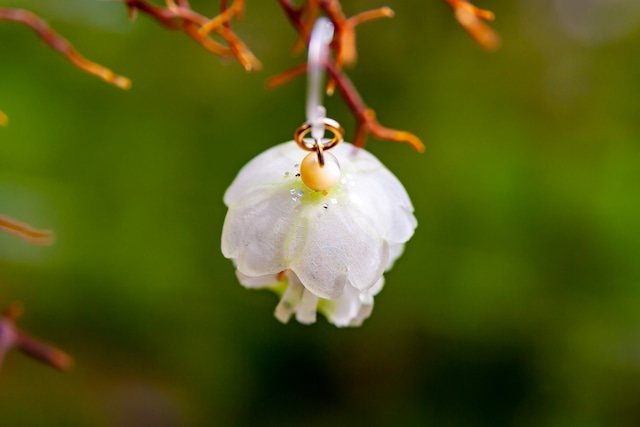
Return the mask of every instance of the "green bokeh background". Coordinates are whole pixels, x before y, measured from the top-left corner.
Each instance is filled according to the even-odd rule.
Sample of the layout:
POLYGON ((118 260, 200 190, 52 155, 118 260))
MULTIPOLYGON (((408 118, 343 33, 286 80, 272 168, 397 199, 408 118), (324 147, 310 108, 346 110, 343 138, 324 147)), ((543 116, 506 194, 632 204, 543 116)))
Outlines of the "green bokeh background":
MULTIPOLYGON (((360 329, 338 329, 321 318, 314 326, 282 325, 271 315, 278 299, 271 293, 245 290, 237 283, 232 266, 220 253, 220 233, 225 214, 222 195, 242 165, 262 151, 289 138, 304 118, 304 78, 272 90, 265 89, 265 79, 303 60, 290 54, 295 34, 275 1, 248 1, 246 17, 235 29, 264 63, 264 71, 246 74, 236 62, 218 59, 181 34, 167 31, 143 15, 130 24, 123 6, 113 2, 16 0, 3 5, 26 7, 43 16, 85 56, 133 79, 132 89, 124 92, 78 70, 22 26, 0 21, 0 109, 10 117, 10 126, 0 129, 0 213, 55 231, 58 240, 53 247, 35 247, 0 233, 0 306, 18 300, 26 305, 21 327, 60 346, 75 357, 76 367, 64 375, 13 352, 7 356, 0 377, 0 426, 349 426, 638 426, 640 417, 640 126, 638 119, 640 26, 607 40, 597 38, 610 17, 603 14, 587 32, 593 42, 577 38, 560 22, 556 0, 484 1, 477 5, 494 10, 504 47, 494 54, 481 51, 456 24, 448 7, 439 1, 343 1, 347 14, 389 4, 397 13, 394 19, 368 23, 358 29, 359 62, 348 73, 383 124, 415 133, 426 143, 426 152, 419 155, 406 146, 370 139, 368 147, 402 180, 415 205, 419 227, 377 298, 373 314, 360 329)), ((354 119, 337 96, 326 100, 328 110, 352 135, 354 119)), ((193 8, 211 16, 217 2, 193 1, 193 8)))

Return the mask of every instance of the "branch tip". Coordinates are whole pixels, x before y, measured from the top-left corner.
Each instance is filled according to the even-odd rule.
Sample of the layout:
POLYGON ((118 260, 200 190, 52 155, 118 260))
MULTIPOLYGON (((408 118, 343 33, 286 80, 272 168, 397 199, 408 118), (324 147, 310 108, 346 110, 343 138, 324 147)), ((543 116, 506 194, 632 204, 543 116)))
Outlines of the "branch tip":
POLYGON ((110 69, 86 59, 77 51, 73 47, 70 42, 52 29, 42 18, 30 11, 24 9, 12 8, 0 8, 0 20, 3 20, 20 23, 29 27, 49 46, 63 55, 77 67, 86 72, 102 78, 106 82, 126 90, 130 85, 129 79, 115 74, 110 69))
POLYGON ((495 17, 494 13, 490 11, 477 8, 466 0, 445 0, 452 8, 456 19, 463 28, 472 38, 477 44, 486 50, 491 51, 497 50, 500 45, 500 38, 495 31, 482 21, 493 21, 495 17))
POLYGON ((73 360, 68 354, 25 333, 16 326, 16 322, 23 312, 23 308, 22 304, 18 302, 14 302, 9 307, 0 317, 0 365, 4 357, 6 352, 12 348, 16 348, 25 354, 60 371, 69 371, 73 365, 73 360))
POLYGON ((54 239, 52 231, 36 229, 26 224, 0 214, 0 230, 16 236, 32 244, 37 245, 47 246, 52 244, 54 239))
POLYGON ((230 22, 232 18, 240 19, 243 15, 245 0, 237 0, 227 9, 225 1, 221 6, 222 10, 220 14, 212 18, 205 17, 191 9, 187 1, 181 1, 167 0, 165 8, 143 0, 123 0, 130 12, 134 10, 143 13, 155 20, 166 28, 171 30, 182 31, 210 52, 223 58, 235 57, 246 71, 261 69, 262 64, 236 34, 230 29, 230 22), (224 40, 222 44, 212 38, 213 33, 224 40))

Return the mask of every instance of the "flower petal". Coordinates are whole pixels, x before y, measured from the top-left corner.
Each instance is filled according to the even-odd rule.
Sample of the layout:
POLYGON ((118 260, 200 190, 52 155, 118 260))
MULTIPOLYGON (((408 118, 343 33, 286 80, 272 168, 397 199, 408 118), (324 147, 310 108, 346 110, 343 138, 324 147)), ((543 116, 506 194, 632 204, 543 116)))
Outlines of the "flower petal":
POLYGON ((380 236, 392 243, 403 243, 409 240, 418 224, 413 214, 413 206, 404 188, 395 176, 390 172, 372 155, 365 150, 346 146, 338 154, 341 162, 345 164, 345 158, 349 160, 349 173, 352 178, 348 182, 350 189, 352 203, 356 205, 362 216, 369 221, 380 236))
POLYGON ((305 289, 304 293, 303 293, 301 302, 296 312, 296 320, 303 324, 311 324, 316 322, 316 315, 319 298, 309 291, 305 289))
POLYGON ((225 257, 235 259, 239 271, 248 276, 259 276, 279 273, 287 268, 284 251, 290 234, 291 222, 296 206, 291 202, 290 198, 280 193, 272 194, 268 201, 260 200, 238 206, 234 209, 230 209, 225 220, 222 237, 222 251, 225 257))
POLYGON ((379 281, 367 292, 361 292, 350 286, 345 287, 343 295, 336 300, 328 301, 324 301, 319 305, 319 309, 329 321, 339 327, 343 327, 352 326, 350 327, 360 326, 371 314, 373 307, 373 296, 379 292, 382 288, 384 283, 384 278, 381 277, 379 281))
POLYGON ((359 222, 359 217, 348 212, 349 208, 334 205, 326 209, 318 209, 305 215, 309 224, 305 227, 305 236, 299 239, 305 243, 294 251, 289 251, 289 268, 295 272, 305 287, 318 296, 327 299, 334 299, 340 296, 347 281, 358 290, 365 290, 371 288, 381 276, 387 266, 389 255, 388 245, 375 234, 366 223, 359 222))
POLYGON ((224 201, 229 207, 222 234, 222 253, 234 262, 240 282, 248 288, 270 288, 283 295, 274 313, 281 322, 288 322, 294 313, 300 323, 315 323, 317 310, 323 312, 331 322, 339 326, 358 326, 370 315, 373 307, 373 298, 384 285, 383 273, 390 268, 403 251, 405 242, 411 237, 417 224, 409 197, 400 182, 372 154, 346 143, 340 145, 331 151, 339 160, 342 168, 340 182, 326 192, 315 192, 306 188, 300 178, 298 164, 306 154, 293 141, 269 149, 252 160, 243 168, 225 194, 224 201), (284 270, 289 281, 277 281, 284 270))
POLYGON ((291 317, 298 309, 302 300, 302 297, 305 290, 298 280, 290 280, 288 286, 276 308, 274 314, 277 319, 283 323, 288 323, 291 317))
POLYGON ((236 270, 236 275, 240 283, 247 288, 252 288, 257 289, 273 287, 278 284, 278 280, 277 275, 268 275, 253 277, 247 276, 242 273, 238 270, 236 270))
POLYGON ((256 194, 265 196, 265 191, 286 181, 295 175, 296 170, 295 165, 301 161, 305 154, 293 141, 288 143, 280 144, 265 151, 254 158, 242 168, 233 182, 224 195, 224 203, 231 208, 238 204, 254 198, 256 194))

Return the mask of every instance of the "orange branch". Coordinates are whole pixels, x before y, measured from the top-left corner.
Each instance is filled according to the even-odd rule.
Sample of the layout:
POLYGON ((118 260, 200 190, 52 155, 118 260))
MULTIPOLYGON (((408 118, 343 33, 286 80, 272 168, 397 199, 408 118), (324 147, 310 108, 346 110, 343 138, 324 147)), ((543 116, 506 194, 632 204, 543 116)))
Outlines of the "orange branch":
POLYGON ((377 120, 375 110, 368 108, 347 76, 329 62, 326 66, 327 70, 331 76, 336 82, 337 86, 350 109, 354 112, 358 122, 356 133, 353 143, 359 147, 364 147, 366 142, 366 135, 369 133, 378 138, 391 141, 408 143, 417 151, 422 152, 425 150, 425 146, 418 137, 408 132, 384 127, 377 120))
MULTIPOLYGON (((335 61, 329 61, 325 65, 330 77, 327 86, 327 91, 330 95, 336 86, 357 120, 357 126, 353 142, 356 146, 364 147, 368 133, 382 139, 407 143, 418 151, 424 151, 424 145, 419 138, 408 132, 387 128, 381 125, 377 120, 375 112, 366 106, 355 87, 342 70, 342 64, 356 62, 356 44, 355 27, 359 24, 374 19, 393 16, 393 11, 386 7, 361 13, 348 18, 344 15, 339 0, 309 0, 299 7, 295 6, 291 0, 278 0, 281 6, 292 24, 298 31, 300 40, 307 42, 318 11, 324 12, 333 24, 335 29, 334 40, 331 47, 335 55, 335 61), (314 20, 308 20, 310 15, 314 20)), ((269 79, 266 83, 268 87, 278 86, 296 77, 306 73, 306 62, 290 69, 269 79)))
POLYGON ((244 0, 236 0, 231 7, 223 9, 221 13, 206 23, 200 28, 199 33, 203 36, 205 36, 211 32, 219 30, 223 26, 228 26, 231 19, 239 14, 243 13, 244 9, 244 0))
POLYGON ((281 85, 301 75, 306 74, 307 70, 307 63, 305 62, 295 66, 277 75, 273 76, 267 80, 266 86, 269 88, 273 88, 281 85))
POLYGON ((476 7, 466 0, 443 0, 452 7, 456 19, 465 30, 474 40, 478 45, 487 50, 495 50, 499 48, 500 42, 499 36, 487 25, 482 21, 493 21, 495 16, 491 11, 483 10, 476 7))
POLYGON ((29 243, 37 245, 49 245, 53 243, 53 234, 49 231, 36 229, 24 223, 22 223, 6 216, 0 215, 0 230, 1 230, 21 238, 29 243))
POLYGON ((14 8, 0 8, 0 20, 18 22, 28 26, 34 30, 42 39, 46 43, 54 49, 61 53, 77 67, 86 72, 94 75, 113 85, 123 89, 128 89, 132 83, 128 78, 113 73, 110 69, 88 60, 78 53, 73 47, 70 42, 51 29, 45 21, 33 13, 27 10, 14 8))
POLYGON ((167 7, 162 7, 143 0, 122 0, 128 8, 130 16, 136 16, 137 10, 149 16, 169 30, 181 30, 209 51, 221 57, 235 57, 247 71, 261 68, 262 64, 242 41, 230 28, 229 22, 232 18, 241 16, 244 10, 244 0, 236 0, 231 7, 223 10, 220 15, 213 18, 208 18, 192 10, 186 0, 175 1, 167 0, 167 7), (223 39, 226 45, 214 40, 211 36, 212 32, 223 39))

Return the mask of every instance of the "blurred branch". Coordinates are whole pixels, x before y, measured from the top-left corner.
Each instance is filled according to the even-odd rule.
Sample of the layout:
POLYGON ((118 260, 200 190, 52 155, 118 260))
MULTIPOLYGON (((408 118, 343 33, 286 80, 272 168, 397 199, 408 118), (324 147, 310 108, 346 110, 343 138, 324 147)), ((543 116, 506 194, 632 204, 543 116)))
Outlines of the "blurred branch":
POLYGON ((44 20, 28 10, 13 8, 0 8, 0 20, 12 21, 21 23, 33 29, 42 39, 45 43, 65 56, 77 67, 86 72, 94 75, 113 85, 123 89, 128 89, 131 83, 128 78, 117 75, 105 67, 88 60, 78 53, 73 47, 70 42, 55 32, 44 20))
POLYGON ((0 230, 7 232, 21 238, 29 243, 37 245, 49 245, 53 243, 53 234, 49 231, 36 229, 26 224, 0 214, 0 230))
POLYGON ((25 354, 60 371, 68 371, 72 366, 73 362, 70 356, 58 349, 28 335, 16 327, 16 322, 23 313, 23 308, 21 303, 13 303, 0 317, 0 366, 1 366, 5 355, 11 349, 16 348, 25 354))
MULTIPOLYGON (((334 56, 325 66, 330 76, 327 86, 327 94, 331 95, 337 87, 357 120, 357 128, 353 142, 356 146, 364 147, 368 133, 381 139, 407 143, 418 151, 424 151, 424 146, 418 137, 408 132, 383 127, 377 120, 375 111, 366 105, 353 84, 342 70, 343 64, 350 65, 355 63, 357 56, 355 26, 373 19, 394 17, 394 13, 390 8, 385 7, 360 13, 349 18, 344 14, 339 0, 308 0, 299 6, 295 6, 292 0, 278 0, 287 17, 299 34, 293 51, 299 51, 307 45, 311 30, 319 14, 324 13, 333 24, 335 29, 334 38, 331 45, 334 56)), ((500 37, 481 21, 483 20, 493 20, 495 16, 491 12, 479 9, 465 0, 443 0, 453 8, 457 20, 479 45, 488 50, 498 49, 500 37)), ((306 64, 300 64, 268 80, 267 87, 275 87, 307 72, 306 64)))
POLYGON ((222 11, 217 17, 208 18, 192 10, 187 0, 166 0, 166 7, 162 7, 144 0, 121 0, 126 4, 131 19, 135 19, 139 11, 149 16, 168 29, 182 31, 212 53, 224 58, 235 57, 247 71, 261 68, 261 63, 235 33, 230 28, 230 19, 241 17, 244 11, 244 0, 236 0, 228 9, 225 1, 221 6, 222 11), (211 37, 211 33, 215 33, 225 41, 226 45, 215 40, 211 37))
POLYGON ((474 6, 466 0, 443 0, 452 7, 455 17, 460 24, 474 40, 482 47, 487 50, 495 50, 499 48, 500 44, 500 37, 489 27, 482 21, 492 21, 496 18, 492 12, 480 9, 474 6))
MULTIPOLYGON (((23 313, 23 306, 19 303, 13 303, 0 317, 0 367, 7 352, 14 348, 33 358, 62 371, 68 371, 72 365, 72 358, 60 350, 45 343, 21 331, 15 324, 23 313)), ((40 245, 47 245, 53 242, 52 232, 36 229, 0 214, 0 229, 22 238, 30 243, 40 245)))
MULTIPOLYGON (((91 61, 83 57, 70 43, 70 42, 55 32, 44 20, 33 13, 27 10, 15 8, 4 8, 0 7, 0 20, 22 23, 34 30, 46 44, 61 53, 71 61, 75 66, 88 73, 96 76, 111 84, 124 89, 128 89, 132 83, 128 78, 117 75, 107 68, 91 61)), ((7 115, 0 111, 0 125, 6 125, 8 121, 7 115)))
MULTIPOLYGON (((299 37, 294 49, 298 49, 307 44, 312 27, 320 12, 324 12, 335 27, 334 39, 331 46, 335 59, 329 61, 325 66, 330 76, 327 86, 327 93, 332 94, 336 86, 356 118, 357 126, 353 142, 355 146, 364 147, 368 133, 382 139, 409 144, 418 151, 424 151, 424 145, 417 136, 405 131, 400 131, 384 127, 377 121, 375 111, 367 107, 353 84, 342 70, 343 64, 354 64, 357 58, 355 28, 359 24, 374 19, 393 16, 393 11, 385 7, 361 13, 349 18, 343 14, 339 0, 309 0, 297 7, 289 0, 278 0, 289 20, 299 33, 299 37)), ((269 79, 267 83, 267 87, 273 87, 284 83, 307 72, 306 64, 301 64, 295 67, 269 79)))

